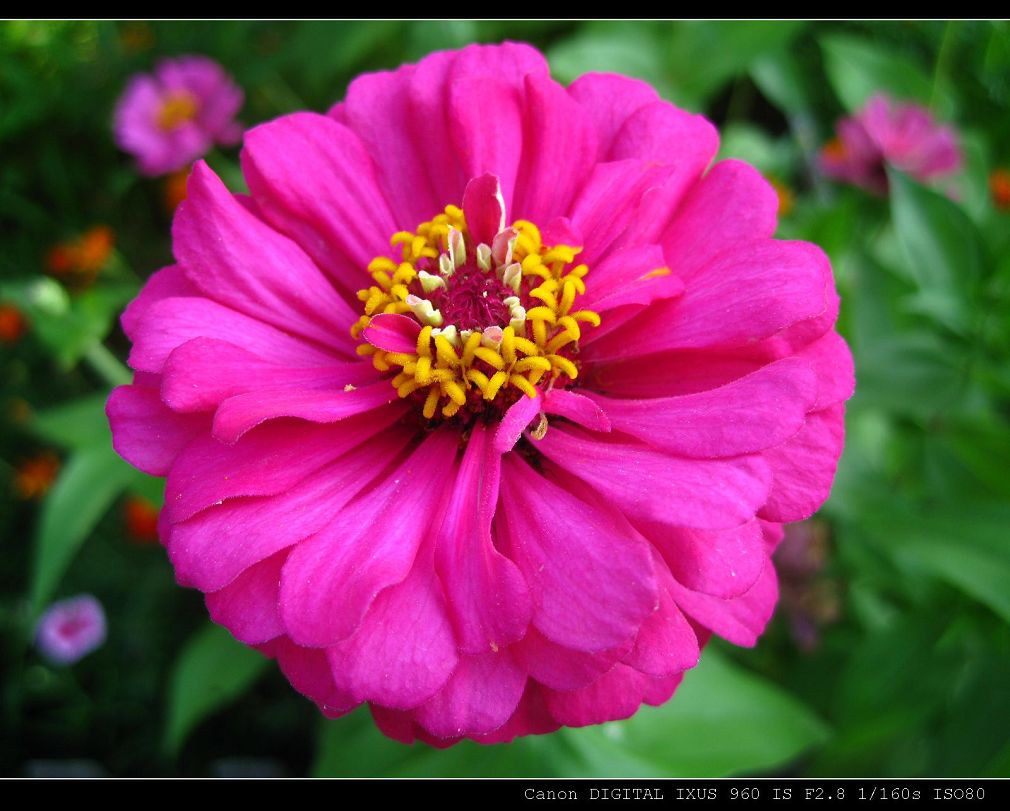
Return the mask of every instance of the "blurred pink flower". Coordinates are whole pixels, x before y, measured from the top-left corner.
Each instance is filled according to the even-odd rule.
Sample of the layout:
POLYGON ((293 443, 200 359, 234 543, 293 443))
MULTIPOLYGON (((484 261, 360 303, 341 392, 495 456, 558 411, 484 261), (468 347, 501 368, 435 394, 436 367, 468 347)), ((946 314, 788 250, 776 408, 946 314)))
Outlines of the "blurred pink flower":
POLYGON ((243 102, 243 92, 219 64, 204 56, 183 56, 160 61, 153 74, 134 75, 118 102, 114 117, 114 131, 118 145, 137 159, 140 172, 149 176, 161 175, 188 167, 194 160, 203 156, 215 145, 232 145, 240 139, 243 127, 234 119, 243 102))
POLYGON ((843 411, 854 384, 851 355, 834 329, 838 300, 828 259, 811 243, 775 241, 777 195, 752 167, 734 160, 713 165, 719 138, 711 123, 663 101, 640 80, 589 73, 566 88, 551 80, 545 58, 528 46, 508 44, 432 54, 418 64, 357 78, 328 116, 298 112, 247 132, 241 160, 250 195, 234 196, 203 163, 195 166, 172 228, 177 263, 155 274, 123 316, 136 380, 113 392, 107 407, 117 450, 141 470, 168 478, 159 531, 180 582, 204 591, 212 618, 274 658, 293 685, 334 718, 367 701, 380 728, 391 737, 447 745, 465 736, 483 742, 618 719, 668 699, 713 632, 739 645, 754 645, 776 605, 777 581, 770 557, 786 522, 808 517, 827 496, 843 441, 843 411))
POLYGON ((102 645, 106 637, 106 624, 105 615, 101 605, 95 597, 85 594, 52 604, 44 613, 38 622, 36 636, 36 645, 44 656, 56 664, 72 664, 102 645))
POLYGON ((895 101, 884 95, 876 95, 854 116, 843 119, 837 124, 837 137, 828 143, 821 151, 821 168, 827 175, 880 194, 886 193, 888 186, 886 167, 890 166, 920 181, 929 181, 955 172, 961 167, 962 155, 953 129, 936 123, 929 110, 917 104, 895 101))

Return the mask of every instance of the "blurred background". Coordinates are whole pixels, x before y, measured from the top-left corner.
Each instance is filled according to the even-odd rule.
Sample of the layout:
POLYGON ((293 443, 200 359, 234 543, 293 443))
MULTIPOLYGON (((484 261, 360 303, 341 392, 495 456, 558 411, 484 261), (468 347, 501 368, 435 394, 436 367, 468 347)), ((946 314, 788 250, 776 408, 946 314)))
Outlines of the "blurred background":
MULTIPOLYGON (((1010 24, 1003 22, 62 22, 0 22, 0 774, 176 775, 951 776, 1010 776, 1010 82, 1010 24), (204 54, 220 62, 246 92, 239 118, 246 127, 296 109, 327 110, 357 73, 412 62, 430 51, 507 39, 528 41, 543 50, 562 83, 595 69, 647 79, 666 99, 710 117, 722 131, 722 154, 754 163, 779 189, 782 238, 813 240, 831 255, 842 299, 840 327, 855 353, 858 383, 847 417, 848 440, 831 499, 814 519, 792 527, 777 557, 783 595, 771 626, 753 651, 713 642, 671 703, 622 722, 485 748, 467 742, 444 752, 389 742, 376 731, 366 711, 328 722, 264 659, 209 623, 200 594, 177 587, 154 529, 162 487, 114 455, 102 406, 111 386, 130 380, 118 315, 148 275, 170 262, 170 214, 184 192, 185 174, 144 178, 112 139, 112 112, 130 77, 169 55, 204 54), (886 188, 872 193, 823 172, 824 158, 841 154, 835 126, 878 93, 922 105, 955 133, 963 158, 959 170, 934 181, 886 164, 886 188), (107 631, 62 659, 36 637, 41 616, 54 602, 93 594, 107 631)), ((237 189, 237 150, 217 149, 207 159, 237 189)))

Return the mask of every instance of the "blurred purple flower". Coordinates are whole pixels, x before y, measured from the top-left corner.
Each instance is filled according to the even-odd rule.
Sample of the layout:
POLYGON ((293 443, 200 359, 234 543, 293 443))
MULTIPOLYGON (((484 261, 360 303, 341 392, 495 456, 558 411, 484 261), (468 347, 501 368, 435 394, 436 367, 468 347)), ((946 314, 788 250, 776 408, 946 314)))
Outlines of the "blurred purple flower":
POLYGON ((86 594, 54 603, 45 611, 38 623, 36 635, 36 645, 45 657, 57 664, 72 664, 102 645, 106 637, 106 621, 103 608, 95 597, 86 594))
POLYGON ((204 56, 184 56, 161 61, 153 74, 138 74, 131 79, 117 104, 114 117, 115 138, 119 147, 137 157, 139 172, 149 176, 158 176, 188 167, 195 160, 205 155, 215 144, 226 145, 236 144, 242 134, 242 126, 234 120, 245 98, 242 90, 219 64, 204 56))
POLYGON ((917 104, 895 101, 884 95, 874 95, 856 115, 841 120, 837 127, 837 135, 821 151, 820 167, 830 177, 856 185, 875 193, 885 194, 888 189, 886 167, 890 166, 923 182, 954 173, 962 166, 962 155, 954 130, 935 121, 928 109, 917 104))

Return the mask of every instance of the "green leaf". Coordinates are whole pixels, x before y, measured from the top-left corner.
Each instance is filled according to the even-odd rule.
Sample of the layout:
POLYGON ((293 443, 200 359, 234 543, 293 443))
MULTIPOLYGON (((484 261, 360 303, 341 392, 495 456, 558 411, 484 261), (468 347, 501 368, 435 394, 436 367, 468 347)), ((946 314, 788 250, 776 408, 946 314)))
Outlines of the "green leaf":
POLYGON ((111 437, 108 421, 105 415, 105 405, 108 394, 102 393, 81 398, 35 414, 30 424, 31 431, 52 444, 71 449, 76 449, 99 445, 111 445, 111 437))
POLYGON ((447 749, 440 750, 418 743, 408 746, 387 738, 378 731, 367 708, 362 707, 342 719, 321 721, 317 758, 311 772, 316 776, 339 777, 367 776, 402 777, 462 777, 559 776, 555 763, 561 758, 556 751, 560 743, 555 736, 521 738, 512 743, 488 746, 465 740, 447 749))
POLYGON ((988 508, 975 505, 954 511, 930 514, 921 518, 908 516, 894 532, 895 554, 905 561, 925 568, 935 577, 952 585, 990 608, 1006 621, 1010 622, 1010 547, 1006 528, 1010 525, 1010 511, 1003 505, 994 505, 988 508))
POLYGON ((34 332, 64 370, 72 369, 80 359, 105 337, 122 308, 138 291, 135 283, 119 283, 98 285, 73 298, 52 278, 40 277, 14 281, 0 285, 0 298, 14 301, 30 318, 34 332))
POLYGON ((744 73, 753 62, 763 55, 783 50, 807 23, 802 21, 731 21, 693 20, 677 22, 673 26, 673 35, 663 48, 675 90, 673 101, 699 109, 730 80, 744 73))
POLYGON ((885 91, 894 97, 929 103, 933 90, 933 85, 926 71, 914 61, 896 52, 891 45, 878 44, 863 38, 843 34, 825 36, 821 40, 827 74, 832 87, 845 108, 851 113, 861 108, 872 95, 885 91))
POLYGON ((269 660, 257 651, 239 643, 222 626, 208 625, 191 637, 178 658, 170 681, 166 724, 162 747, 168 754, 175 755, 190 732, 206 717, 243 694, 265 670, 269 660))
POLYGON ((35 559, 30 592, 33 613, 38 613, 50 599, 64 573, 81 545, 116 498, 136 475, 135 471, 114 452, 110 445, 99 444, 77 450, 68 460, 42 506, 35 543, 35 559))
POLYGON ((318 776, 562 776, 571 777, 720 776, 761 771, 787 762, 827 737, 827 728, 808 708, 773 684, 728 662, 715 649, 708 649, 697 669, 688 673, 683 685, 669 702, 660 708, 643 707, 630 720, 581 729, 565 729, 547 736, 528 736, 507 744, 485 746, 467 740, 442 751, 421 745, 403 746, 379 734, 367 710, 361 709, 343 719, 323 723, 314 774, 318 776))
POLYGON ((764 130, 749 124, 728 124, 721 133, 718 159, 735 158, 749 163, 767 176, 770 175, 780 180, 788 178, 793 162, 789 141, 772 139, 764 130))
POLYGON ((560 41, 546 52, 553 75, 560 81, 567 84, 589 71, 617 73, 641 79, 651 84, 665 97, 671 97, 672 89, 668 76, 664 71, 662 53, 654 36, 640 31, 618 29, 606 32, 585 31, 560 41))
POLYGON ((918 292, 913 303, 916 310, 926 313, 955 331, 965 331, 969 320, 969 294, 982 272, 983 259, 981 239, 975 226, 963 211, 948 198, 920 185, 898 172, 891 172, 891 207, 895 228, 906 259, 908 276, 918 285, 918 292))
POLYGON ((764 96, 774 103, 778 108, 788 115, 797 115, 812 108, 814 104, 810 72, 793 53, 785 48, 762 56, 750 66, 750 75, 764 96))
POLYGON ((583 775, 705 777, 755 773, 787 763, 828 736, 828 728, 813 712, 793 696, 762 677, 730 663, 713 648, 704 652, 700 666, 687 673, 674 698, 659 708, 644 707, 628 721, 564 732, 587 763, 583 775))

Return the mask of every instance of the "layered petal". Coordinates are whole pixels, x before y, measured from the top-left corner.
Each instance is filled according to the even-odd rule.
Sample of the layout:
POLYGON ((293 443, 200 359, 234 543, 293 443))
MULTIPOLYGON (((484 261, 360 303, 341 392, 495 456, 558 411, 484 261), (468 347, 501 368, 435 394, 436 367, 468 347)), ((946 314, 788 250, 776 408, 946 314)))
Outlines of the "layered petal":
POLYGON ((186 445, 207 428, 207 418, 201 415, 175 415, 162 401, 156 387, 133 384, 115 388, 107 401, 106 411, 112 431, 115 450, 137 468, 151 475, 162 476, 167 474, 175 460, 186 445))
POLYGON ((353 346, 346 330, 336 326, 353 322, 355 313, 298 245, 256 217, 228 191, 220 179, 201 161, 193 168, 187 187, 187 199, 180 205, 173 223, 173 244, 177 259, 191 281, 209 297, 236 310, 285 331, 338 350, 353 346))
POLYGON ((437 535, 435 561, 436 569, 446 594, 448 607, 460 650, 474 654, 493 652, 521 638, 526 633, 531 617, 532 605, 526 582, 516 565, 494 547, 491 536, 491 525, 498 499, 500 479, 500 453, 494 446, 490 429, 476 425, 460 464, 453 490, 437 535))
POLYGON ((429 436, 397 470, 346 507, 325 528, 291 552, 283 571, 281 587, 281 610, 290 637, 301 645, 330 646, 354 634, 372 603, 383 589, 403 581, 411 570, 418 549, 449 494, 451 480, 445 472, 452 469, 459 438, 450 430, 444 429, 429 436))
POLYGON ((712 529, 732 528, 748 521, 766 501, 772 476, 767 464, 757 456, 726 459, 694 460, 673 456, 619 435, 590 434, 574 427, 558 425, 551 427, 536 447, 558 467, 585 482, 626 515, 632 518, 678 526, 712 529))
POLYGON ((809 364, 799 358, 785 358, 717 389, 678 397, 626 400, 616 400, 593 393, 589 394, 607 414, 614 428, 671 453, 698 458, 728 457, 751 453, 775 446, 789 438, 803 426, 806 414, 817 398, 817 379, 809 364))
POLYGON ((647 544, 618 513, 585 502, 543 477, 513 454, 505 457, 502 476, 503 540, 507 544, 508 554, 524 574, 533 600, 533 626, 551 641, 578 650, 593 652, 612 648, 630 637, 655 604, 656 588, 647 544))

